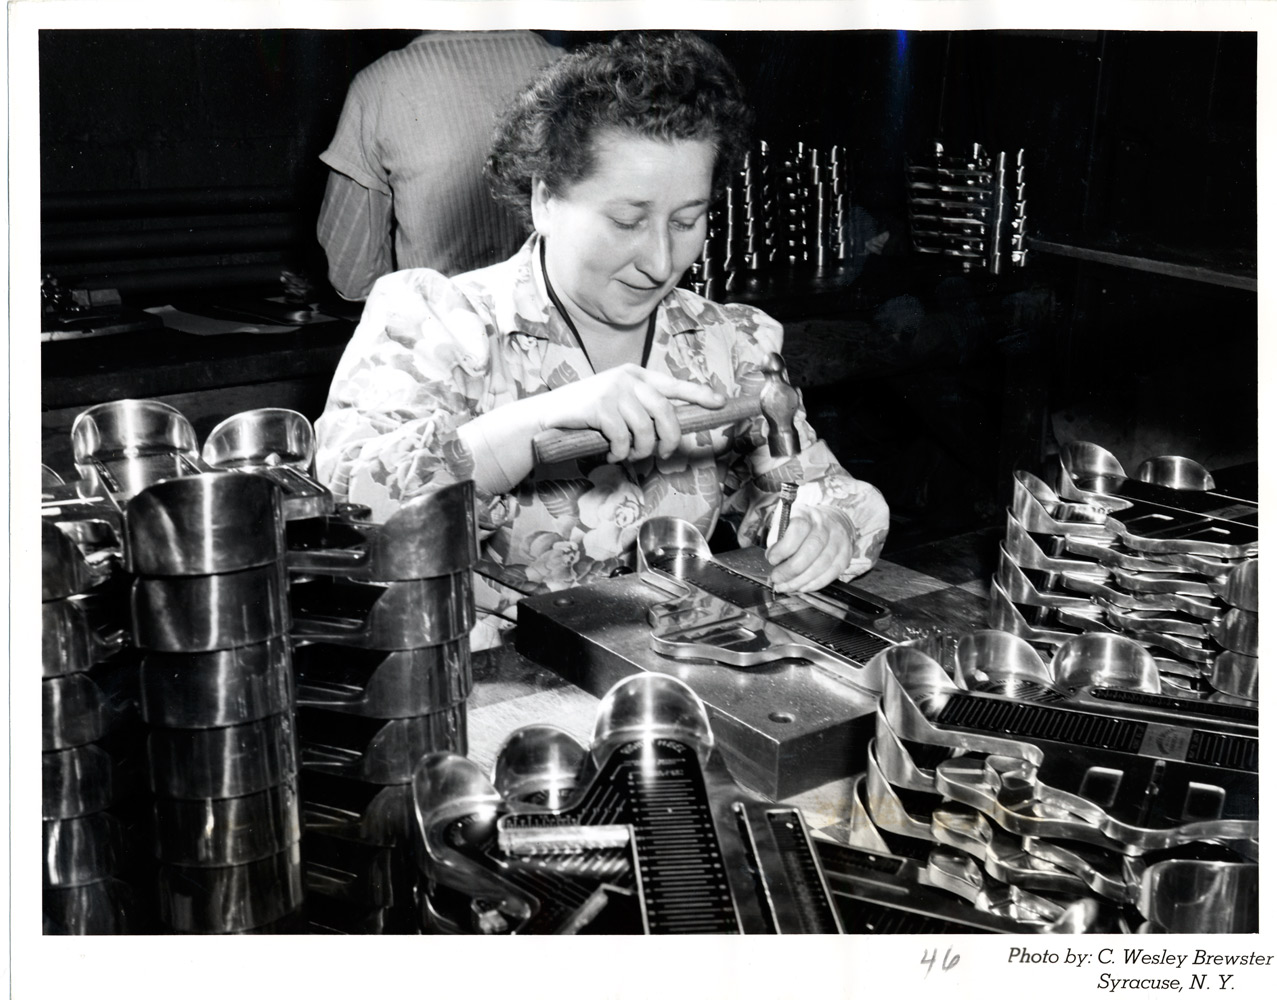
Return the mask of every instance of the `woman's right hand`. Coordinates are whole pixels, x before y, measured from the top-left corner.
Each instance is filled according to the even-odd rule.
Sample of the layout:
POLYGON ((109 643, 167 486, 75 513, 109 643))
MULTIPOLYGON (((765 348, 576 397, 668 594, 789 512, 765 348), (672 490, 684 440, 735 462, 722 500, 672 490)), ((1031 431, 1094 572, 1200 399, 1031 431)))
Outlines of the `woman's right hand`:
POLYGON ((592 428, 602 433, 609 443, 608 461, 638 460, 655 454, 666 459, 677 449, 682 436, 673 399, 712 409, 721 408, 727 401, 722 394, 703 384, 676 379, 667 374, 646 369, 634 364, 624 364, 533 398, 539 405, 538 416, 541 428, 592 428))

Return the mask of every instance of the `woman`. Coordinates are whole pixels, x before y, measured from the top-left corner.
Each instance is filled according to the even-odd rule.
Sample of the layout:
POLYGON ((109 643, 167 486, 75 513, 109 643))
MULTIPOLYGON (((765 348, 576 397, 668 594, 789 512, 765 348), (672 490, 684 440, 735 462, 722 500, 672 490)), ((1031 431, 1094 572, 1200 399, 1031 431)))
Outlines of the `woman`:
MULTIPOLYGON (((738 536, 745 545, 762 540, 782 482, 801 482, 787 533, 766 550, 776 591, 809 591, 868 570, 881 550, 888 527, 887 507, 878 490, 849 476, 798 412, 801 455, 780 461, 769 457, 762 418, 681 437, 674 402, 718 408, 783 340, 780 325, 752 306, 715 304, 675 286, 702 250, 710 203, 742 156, 749 117, 735 75, 717 50, 690 34, 627 35, 577 51, 548 68, 518 99, 498 127, 487 168, 495 191, 529 218, 535 232, 509 261, 450 279, 428 270, 399 271, 378 281, 337 372, 318 430, 318 472, 339 497, 370 505, 379 519, 429 486, 472 477, 477 487, 484 564, 475 597, 480 608, 499 614, 527 591, 565 588, 608 575, 629 557, 640 519, 655 515, 681 516, 708 536, 721 513, 740 515, 738 536), (530 438, 545 428, 586 428, 601 430, 611 444, 608 456, 534 469, 530 438)), ((476 647, 492 640, 475 632, 476 647)))

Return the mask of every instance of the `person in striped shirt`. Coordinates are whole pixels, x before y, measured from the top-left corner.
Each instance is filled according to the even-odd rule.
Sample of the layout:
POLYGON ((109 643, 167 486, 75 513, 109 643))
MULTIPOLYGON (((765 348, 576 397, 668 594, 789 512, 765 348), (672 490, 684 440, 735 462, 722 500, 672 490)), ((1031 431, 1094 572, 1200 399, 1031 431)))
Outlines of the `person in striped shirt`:
POLYGON ((505 259, 521 245, 527 233, 517 216, 493 199, 483 179, 483 166, 496 116, 539 70, 561 55, 561 50, 532 31, 423 32, 404 48, 390 52, 360 72, 350 86, 334 137, 320 159, 331 168, 316 231, 327 256, 329 279, 339 296, 364 301, 377 277, 405 268, 428 267, 450 276, 505 259))

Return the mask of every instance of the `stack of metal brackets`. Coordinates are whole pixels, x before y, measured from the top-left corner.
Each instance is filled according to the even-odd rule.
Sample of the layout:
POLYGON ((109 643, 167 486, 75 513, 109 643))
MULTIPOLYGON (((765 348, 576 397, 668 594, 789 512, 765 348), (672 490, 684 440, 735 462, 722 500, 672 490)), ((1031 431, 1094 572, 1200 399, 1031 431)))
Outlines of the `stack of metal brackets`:
POLYGON ((135 846, 138 829, 148 829, 138 789, 143 735, 137 710, 138 668, 136 653, 126 646, 127 601, 118 539, 111 524, 87 521, 59 522, 52 516, 42 520, 42 711, 43 929, 48 934, 117 934, 148 929, 144 901, 146 876, 135 846))
MULTIPOLYGON (((146 905, 125 908, 118 878, 60 892, 51 923, 56 929, 105 933, 153 929, 222 932, 295 929, 300 898, 296 758, 283 536, 285 518, 322 516, 332 510, 332 495, 311 476, 314 442, 309 422, 291 410, 267 409, 238 414, 214 428, 200 453, 194 429, 179 411, 153 400, 124 400, 87 409, 70 431, 78 478, 69 482, 45 468, 42 484, 46 579, 58 594, 91 594, 48 602, 43 616, 46 690, 46 738, 54 727, 59 757, 46 761, 46 819, 79 819, 77 810, 109 801, 118 815, 124 800, 135 813, 109 825, 137 891, 127 896, 146 905), (79 775, 90 773, 105 784, 81 802, 79 775), (128 708, 151 726, 110 727, 128 708), (96 672, 127 660, 106 688, 95 679, 96 672), (72 740, 109 731, 103 742, 83 745, 72 740), (118 585, 99 586, 105 574, 118 585)), ((84 831, 67 830, 58 849, 87 857, 84 831)))
POLYGON ((158 401, 126 399, 90 407, 77 417, 71 428, 72 453, 79 479, 64 483, 54 472, 44 485, 42 504, 47 509, 57 509, 60 519, 109 520, 119 528, 122 506, 147 486, 170 479, 194 476, 217 470, 256 474, 272 479, 280 489, 286 518, 317 516, 332 511, 332 494, 311 475, 315 440, 308 420, 293 410, 264 408, 233 415, 211 430, 201 453, 193 427, 177 409, 158 401))
POLYGON ((1054 924, 1069 907, 1083 907, 1095 917, 1090 930, 1203 933, 1254 932, 1258 917, 1258 714, 1253 708, 1164 693, 1155 659, 1134 639, 1094 632, 1063 640, 1048 663, 1026 641, 1003 631, 987 630, 962 635, 939 659, 913 644, 896 645, 875 657, 885 685, 866 773, 857 786, 850 823, 852 847, 913 862, 921 883, 957 894, 982 911, 1038 924, 1054 924))
POLYGON ((128 570, 134 575, 131 598, 134 644, 143 650, 141 673, 142 714, 149 726, 148 754, 153 802, 158 917, 166 931, 203 934, 293 932, 299 929, 302 894, 296 745, 286 589, 284 520, 280 487, 266 477, 213 472, 159 482, 138 492, 125 507, 128 570))
POLYGON ((990 623, 1049 650, 1076 634, 1100 630, 1131 637, 1155 652, 1163 684, 1184 696, 1254 705, 1258 697, 1258 504, 1217 491, 1207 470, 1179 456, 1150 459, 1129 478, 1112 455, 1097 445, 1081 442, 1064 446, 1059 457, 1059 492, 1029 472, 1016 472, 1005 540, 991 594, 990 623))
POLYGON ((475 620, 471 570, 478 556, 473 484, 467 481, 431 490, 403 504, 384 524, 368 523, 360 513, 343 510, 326 517, 290 523, 288 558, 304 824, 302 851, 311 929, 319 932, 399 933, 416 928, 411 906, 411 866, 407 857, 411 782, 415 764, 426 752, 466 753, 466 702, 472 687, 469 632, 475 620))
POLYGON ((748 281, 796 272, 826 275, 867 252, 854 242, 861 237, 853 225, 847 148, 837 144, 819 148, 800 142, 781 148, 761 140, 745 157, 739 168, 728 180, 723 199, 712 208, 701 256, 688 271, 686 286, 710 299, 721 300, 724 293, 742 289, 748 281))
POLYGON ((588 749, 552 726, 529 726, 515 731, 501 748, 490 779, 472 762, 455 754, 431 754, 422 761, 414 779, 416 861, 420 871, 421 925, 425 931, 461 934, 633 933, 638 934, 841 933, 840 913, 799 810, 766 802, 736 785, 716 751, 706 710, 691 689, 673 677, 645 672, 622 680, 602 698, 588 749))
POLYGON ((1024 151, 990 153, 977 143, 965 154, 946 153, 942 144, 936 141, 932 155, 907 164, 910 233, 915 251, 957 259, 964 270, 984 270, 996 276, 1011 267, 1022 267, 1026 260, 1026 208, 1024 151))

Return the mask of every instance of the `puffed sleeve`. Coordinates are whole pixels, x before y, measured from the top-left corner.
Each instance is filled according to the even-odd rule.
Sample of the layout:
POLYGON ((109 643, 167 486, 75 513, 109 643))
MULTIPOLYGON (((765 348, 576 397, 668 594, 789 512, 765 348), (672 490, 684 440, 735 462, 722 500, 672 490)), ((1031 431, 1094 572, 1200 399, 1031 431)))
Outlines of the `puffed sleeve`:
MULTIPOLYGON (((452 281, 430 269, 399 271, 379 279, 370 293, 361 320, 339 363, 324 412, 317 421, 316 472, 339 499, 369 505, 376 520, 383 520, 404 502, 427 488, 473 477, 473 456, 457 435, 456 428, 477 415, 491 368, 487 317, 452 281)), ((483 504, 496 498, 481 498, 481 521, 485 520, 483 504)))
MULTIPOLYGON (((829 507, 843 514, 852 533, 852 558, 840 578, 847 581, 868 571, 881 553, 889 528, 889 511, 884 497, 876 487, 851 477, 812 427, 801 404, 794 419, 801 447, 798 456, 778 459, 771 457, 766 441, 766 421, 758 416, 735 442, 734 457, 727 470, 724 491, 728 496, 726 508, 743 514, 737 534, 742 545, 762 543, 783 482, 800 483, 796 504, 829 507)), ((772 352, 782 353, 783 333, 780 323, 758 310, 747 306, 726 306, 724 311, 733 328, 732 345, 733 378, 738 382, 757 370, 764 358, 772 352)))

